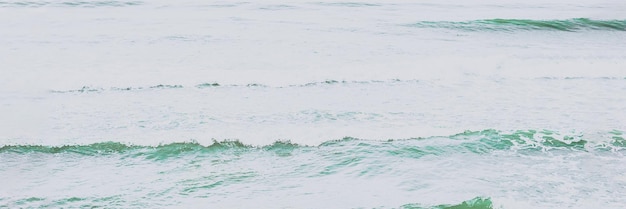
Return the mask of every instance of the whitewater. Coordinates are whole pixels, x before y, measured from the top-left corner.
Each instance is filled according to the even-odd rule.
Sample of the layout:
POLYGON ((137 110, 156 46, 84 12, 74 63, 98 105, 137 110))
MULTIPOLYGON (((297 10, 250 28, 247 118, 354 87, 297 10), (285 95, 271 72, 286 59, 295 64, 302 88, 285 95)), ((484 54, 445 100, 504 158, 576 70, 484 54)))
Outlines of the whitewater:
POLYGON ((584 1, 406 0, 323 1, 283 0, 235 1, 197 0, 27 0, 0 0, 0 208, 506 208, 626 208, 626 177, 626 4, 617 0, 584 1))

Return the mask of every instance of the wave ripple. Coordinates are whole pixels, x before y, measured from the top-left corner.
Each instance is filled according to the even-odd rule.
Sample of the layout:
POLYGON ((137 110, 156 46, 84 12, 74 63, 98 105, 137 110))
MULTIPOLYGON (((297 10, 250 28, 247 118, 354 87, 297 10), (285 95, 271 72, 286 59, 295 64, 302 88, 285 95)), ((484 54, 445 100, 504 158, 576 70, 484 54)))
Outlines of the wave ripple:
POLYGON ((475 31, 479 32, 484 31, 488 32, 493 31, 511 32, 520 31, 565 31, 569 32, 586 31, 626 31, 626 20, 596 20, 585 18, 573 18, 575 19, 555 20, 543 20, 521 19, 491 19, 467 21, 463 22, 439 21, 425 21, 407 25, 411 27, 426 28, 438 28, 465 31, 475 31))

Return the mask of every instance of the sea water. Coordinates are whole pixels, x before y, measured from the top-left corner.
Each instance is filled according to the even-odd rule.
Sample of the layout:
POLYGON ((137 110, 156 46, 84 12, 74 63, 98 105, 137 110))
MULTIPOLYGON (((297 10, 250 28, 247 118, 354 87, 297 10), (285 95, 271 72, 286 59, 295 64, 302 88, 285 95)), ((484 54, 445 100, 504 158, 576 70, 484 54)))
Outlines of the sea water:
POLYGON ((626 208, 626 4, 621 0, 508 0, 399 0, 319 1, 297 0, 0 0, 0 208, 508 208, 626 208))

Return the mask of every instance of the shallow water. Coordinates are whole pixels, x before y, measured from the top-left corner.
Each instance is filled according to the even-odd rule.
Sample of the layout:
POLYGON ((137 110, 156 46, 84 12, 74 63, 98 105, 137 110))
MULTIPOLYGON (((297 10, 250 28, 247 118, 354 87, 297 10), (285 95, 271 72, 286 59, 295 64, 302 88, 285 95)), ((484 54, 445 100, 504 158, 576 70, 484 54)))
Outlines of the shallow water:
POLYGON ((619 1, 406 1, 402 0, 345 2, 333 1, 266 0, 253 2, 233 1, 72 1, 0 1, 0 178, 0 208, 187 208, 192 207, 243 208, 624 208, 626 191, 625 159, 626 102, 626 5, 619 1))

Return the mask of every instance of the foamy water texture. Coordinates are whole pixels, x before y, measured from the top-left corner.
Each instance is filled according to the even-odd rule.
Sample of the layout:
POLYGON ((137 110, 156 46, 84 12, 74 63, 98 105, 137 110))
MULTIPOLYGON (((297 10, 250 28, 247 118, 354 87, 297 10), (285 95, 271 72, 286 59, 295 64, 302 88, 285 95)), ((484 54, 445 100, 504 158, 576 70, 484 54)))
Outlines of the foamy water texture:
POLYGON ((150 1, 0 0, 0 208, 489 208, 624 208, 626 204, 626 136, 626 4, 617 0, 585 1, 495 1, 489 0, 451 1, 318 1, 282 0, 240 1, 158 0, 150 1))

